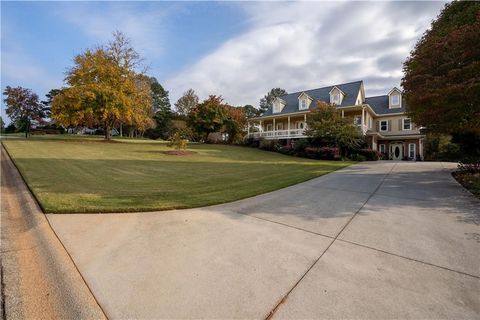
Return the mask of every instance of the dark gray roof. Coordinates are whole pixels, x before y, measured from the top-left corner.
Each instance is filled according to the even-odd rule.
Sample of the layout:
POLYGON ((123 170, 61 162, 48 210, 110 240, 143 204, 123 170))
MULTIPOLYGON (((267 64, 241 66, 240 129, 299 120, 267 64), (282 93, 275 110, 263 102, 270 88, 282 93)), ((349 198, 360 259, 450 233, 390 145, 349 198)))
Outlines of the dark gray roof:
POLYGON ((365 102, 367 104, 378 114, 390 114, 397 113, 406 112, 406 102, 403 98, 402 101, 402 107, 400 108, 394 108, 390 109, 389 106, 389 96, 387 95, 380 95, 382 96, 366 97, 365 102))
MULTIPOLYGON (((315 89, 297 92, 281 96, 280 98, 284 100, 286 104, 282 111, 274 114, 286 114, 300 111, 298 97, 304 92, 313 99, 312 103, 310 105, 310 109, 316 108, 318 100, 329 103, 330 101, 330 97, 329 93, 333 87, 336 87, 342 91, 345 95, 342 101, 342 103, 339 107, 356 105, 355 103, 363 81, 357 81, 355 82, 347 83, 315 89)), ((261 116, 268 116, 273 114, 273 107, 271 107, 261 116)))

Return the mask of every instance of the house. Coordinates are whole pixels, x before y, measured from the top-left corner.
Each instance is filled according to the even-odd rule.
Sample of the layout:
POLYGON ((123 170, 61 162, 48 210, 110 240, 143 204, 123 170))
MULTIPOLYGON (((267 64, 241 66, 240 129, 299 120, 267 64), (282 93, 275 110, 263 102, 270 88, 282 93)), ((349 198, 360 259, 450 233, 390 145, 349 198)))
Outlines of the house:
POLYGON ((370 97, 366 97, 363 80, 354 82, 341 84, 283 95, 275 99, 272 106, 262 115, 248 120, 259 128, 259 132, 248 133, 248 136, 257 139, 291 139, 306 138, 305 131, 307 124, 307 114, 316 107, 319 101, 334 104, 343 117, 351 117, 354 123, 366 138, 370 148, 386 154, 388 159, 398 160, 406 158, 411 159, 423 159, 423 149, 424 135, 420 133, 420 128, 413 123, 406 112, 406 104, 400 89, 394 88, 384 95, 370 97))

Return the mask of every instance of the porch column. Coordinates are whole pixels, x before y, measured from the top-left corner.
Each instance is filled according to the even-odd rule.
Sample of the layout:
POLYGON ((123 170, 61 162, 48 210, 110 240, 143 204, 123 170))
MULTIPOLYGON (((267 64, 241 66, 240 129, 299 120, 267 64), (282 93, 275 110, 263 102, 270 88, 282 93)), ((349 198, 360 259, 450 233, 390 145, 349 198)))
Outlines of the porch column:
POLYGON ((362 108, 361 120, 361 124, 362 132, 364 131, 364 125, 365 121, 364 118, 365 117, 364 113, 364 109, 362 108))
POLYGON ((276 122, 274 117, 273 120, 273 136, 276 136, 276 122))
POLYGON ((288 121, 287 130, 288 130, 287 133, 288 138, 290 135, 290 116, 288 116, 288 121))
POLYGON ((260 126, 259 130, 261 134, 263 131, 263 124, 262 126, 263 121, 261 119, 260 122, 260 126))
POLYGON ((307 116, 308 115, 304 114, 304 131, 306 129, 307 123, 307 116))
POLYGON ((344 118, 344 110, 342 110, 341 113, 342 118, 344 118))

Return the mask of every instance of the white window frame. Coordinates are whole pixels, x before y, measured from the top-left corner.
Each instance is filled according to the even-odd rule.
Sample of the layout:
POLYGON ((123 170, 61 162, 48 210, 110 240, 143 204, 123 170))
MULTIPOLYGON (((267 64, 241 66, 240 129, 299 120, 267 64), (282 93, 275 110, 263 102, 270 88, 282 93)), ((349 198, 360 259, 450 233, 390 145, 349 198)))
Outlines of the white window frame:
POLYGON ((340 96, 341 95, 337 92, 338 93, 333 93, 332 96, 332 102, 338 104, 339 104, 340 96))
POLYGON ((281 107, 279 103, 277 102, 276 101, 273 105, 273 113, 280 113, 281 109, 281 107))
POLYGON ((402 130, 412 130, 412 123, 410 118, 406 118, 402 119, 402 130), (405 120, 409 120, 409 124, 408 128, 405 128, 405 120))
POLYGON ((266 128, 267 133, 269 131, 273 131, 273 124, 268 124, 267 123, 266 128))
POLYGON ((416 157, 416 144, 414 143, 409 143, 408 148, 408 154, 409 158, 415 159, 416 157), (411 156, 411 151, 414 151, 413 152, 413 156, 411 156), (413 150, 412 149, 411 147, 413 146, 413 150))
POLYGON ((383 153, 384 155, 386 152, 386 145, 384 144, 379 144, 379 152, 383 153))
POLYGON ((379 131, 382 132, 387 132, 389 128, 388 127, 388 120, 380 120, 379 127, 379 131), (384 130, 382 130, 382 122, 386 123, 386 127, 385 125, 386 129, 384 130))
POLYGON ((390 102, 391 106, 400 106, 400 95, 398 94, 392 94, 390 97, 390 102), (394 101, 394 98, 396 98, 396 101, 394 101))
POLYGON ((301 99, 300 101, 300 105, 299 109, 301 110, 305 110, 308 109, 308 104, 306 99, 301 99))
POLYGON ((284 130, 283 128, 283 124, 281 121, 280 123, 276 123, 276 131, 284 130))
POLYGON ((295 124, 295 128, 300 130, 305 129, 305 125, 303 121, 297 121, 295 124))

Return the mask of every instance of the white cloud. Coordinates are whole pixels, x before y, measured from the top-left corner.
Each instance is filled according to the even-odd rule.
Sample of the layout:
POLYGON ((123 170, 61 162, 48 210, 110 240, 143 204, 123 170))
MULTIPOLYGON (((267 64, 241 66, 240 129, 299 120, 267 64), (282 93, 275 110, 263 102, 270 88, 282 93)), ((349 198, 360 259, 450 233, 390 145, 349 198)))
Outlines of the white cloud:
POLYGON ((167 81, 166 86, 170 91, 173 102, 188 88, 193 88, 203 98, 210 94, 220 94, 231 104, 250 104, 257 105, 260 98, 273 87, 281 87, 290 92, 361 79, 365 80, 367 94, 374 95, 388 92, 389 88, 399 85, 402 74, 402 64, 415 42, 429 26, 430 22, 438 13, 444 3, 349 2, 295 2, 277 2, 273 3, 247 3, 243 7, 251 27, 247 32, 227 41, 215 50, 167 81))

